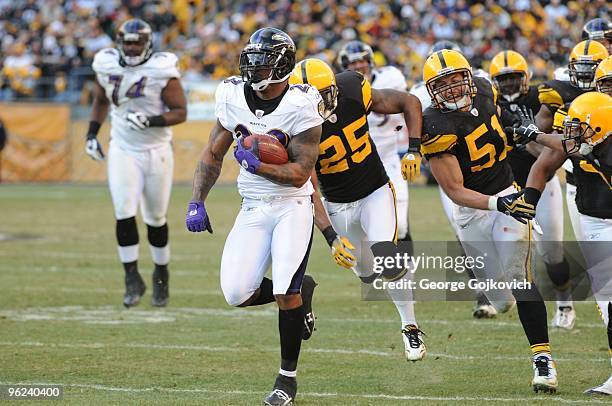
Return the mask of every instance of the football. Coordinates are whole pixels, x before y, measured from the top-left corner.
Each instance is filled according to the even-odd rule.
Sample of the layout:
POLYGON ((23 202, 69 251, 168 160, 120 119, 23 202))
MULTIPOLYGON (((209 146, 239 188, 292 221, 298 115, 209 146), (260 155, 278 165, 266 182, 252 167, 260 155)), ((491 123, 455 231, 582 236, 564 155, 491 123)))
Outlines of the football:
POLYGON ((254 151, 262 162, 264 163, 280 165, 288 162, 288 155, 284 146, 273 136, 265 134, 253 134, 244 139, 243 144, 246 148, 250 148, 255 145, 254 151))

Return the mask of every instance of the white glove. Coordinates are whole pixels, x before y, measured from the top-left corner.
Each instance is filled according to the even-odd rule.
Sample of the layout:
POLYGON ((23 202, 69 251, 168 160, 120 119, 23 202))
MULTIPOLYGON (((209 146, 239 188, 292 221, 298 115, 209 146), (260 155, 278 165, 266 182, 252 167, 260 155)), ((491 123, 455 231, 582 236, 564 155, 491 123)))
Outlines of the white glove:
POLYGON ((126 118, 128 122, 129 126, 132 130, 143 130, 149 127, 149 119, 144 113, 140 112, 128 112, 126 118))
POLYGON ((101 161, 104 160, 104 154, 101 146, 97 139, 97 138, 94 137, 86 140, 86 153, 93 159, 97 161, 101 161))

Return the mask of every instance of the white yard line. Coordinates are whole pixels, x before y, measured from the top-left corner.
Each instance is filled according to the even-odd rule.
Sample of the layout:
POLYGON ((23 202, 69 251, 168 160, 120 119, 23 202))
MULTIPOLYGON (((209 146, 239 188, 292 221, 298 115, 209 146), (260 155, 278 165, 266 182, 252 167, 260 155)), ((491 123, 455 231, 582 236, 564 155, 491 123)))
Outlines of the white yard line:
MULTIPOLYGON (((603 400, 595 399, 576 400, 563 398, 556 396, 540 396, 508 398, 488 397, 476 397, 454 396, 450 397, 438 396, 400 395, 392 395, 377 393, 330 393, 308 392, 299 392, 299 397, 332 398, 355 398, 366 399, 399 400, 441 401, 460 402, 527 402, 542 401, 573 404, 574 403, 590 403, 603 404, 608 402, 603 400)), ((268 392, 255 391, 235 390, 204 389, 206 388, 189 389, 154 387, 135 388, 131 387, 121 387, 104 385, 56 382, 5 382, 0 381, 0 385, 39 385, 43 386, 56 385, 100 391, 130 393, 136 394, 138 393, 155 392, 176 393, 223 394, 253 396, 261 396, 268 392)))
MULTIPOLYGON (((220 347, 201 345, 146 344, 140 343, 108 343, 94 342, 76 343, 72 342, 58 343, 46 343, 34 341, 25 341, 21 342, 0 342, 0 346, 7 347, 36 347, 77 349, 82 348, 87 349, 128 348, 152 350, 183 350, 209 352, 241 352, 246 350, 277 353, 279 348, 271 347, 220 347)), ((377 351, 361 349, 359 350, 303 347, 302 351, 306 353, 310 353, 344 355, 365 355, 377 357, 396 357, 401 358, 401 351, 395 352, 377 351)), ((520 357, 516 356, 489 356, 455 355, 443 353, 428 353, 426 358, 443 358, 451 360, 469 361, 470 360, 485 360, 518 361, 525 363, 529 363, 529 356, 520 357)), ((607 357, 591 358, 579 357, 581 358, 555 358, 556 361, 563 362, 608 362, 607 357)))

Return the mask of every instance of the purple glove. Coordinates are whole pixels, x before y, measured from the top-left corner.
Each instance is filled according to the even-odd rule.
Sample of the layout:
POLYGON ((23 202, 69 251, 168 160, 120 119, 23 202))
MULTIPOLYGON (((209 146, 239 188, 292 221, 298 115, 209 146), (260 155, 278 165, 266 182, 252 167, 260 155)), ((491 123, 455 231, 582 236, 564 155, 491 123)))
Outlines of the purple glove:
POLYGON ((188 205, 186 220, 186 226, 189 231, 194 232, 198 232, 207 231, 212 234, 213 232, 210 221, 207 214, 203 201, 191 201, 188 205))
POLYGON ((239 164, 249 172, 255 174, 259 168, 261 164, 261 162, 255 153, 253 147, 247 149, 243 145, 243 137, 240 137, 237 141, 235 150, 234 151, 234 155, 239 164))

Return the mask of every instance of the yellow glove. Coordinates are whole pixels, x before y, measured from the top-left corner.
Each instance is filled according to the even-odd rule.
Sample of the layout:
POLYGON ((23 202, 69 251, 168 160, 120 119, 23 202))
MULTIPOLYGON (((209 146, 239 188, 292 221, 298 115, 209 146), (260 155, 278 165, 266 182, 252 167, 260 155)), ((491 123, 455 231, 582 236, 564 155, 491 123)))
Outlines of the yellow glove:
POLYGON ((420 175, 420 170, 421 162, 422 158, 419 152, 410 152, 410 151, 405 154, 401 160, 401 170, 403 178, 410 183, 414 183, 420 175))
POLYGON ((334 260, 338 265, 347 269, 353 268, 356 264, 356 259, 351 250, 355 249, 354 245, 345 237, 337 236, 332 243, 331 250, 334 260))

